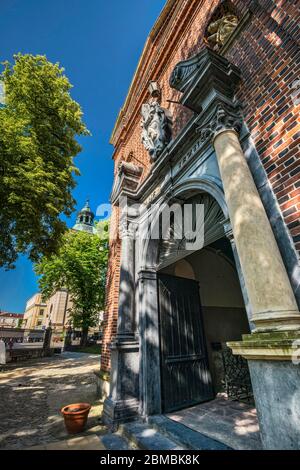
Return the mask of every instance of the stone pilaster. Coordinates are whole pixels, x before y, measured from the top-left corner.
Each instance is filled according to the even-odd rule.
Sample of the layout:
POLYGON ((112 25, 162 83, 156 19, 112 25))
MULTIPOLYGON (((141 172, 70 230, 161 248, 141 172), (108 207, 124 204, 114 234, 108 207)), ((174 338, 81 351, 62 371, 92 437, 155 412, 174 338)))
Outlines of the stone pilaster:
POLYGON ((111 344, 111 367, 114 374, 111 374, 110 393, 104 403, 103 418, 103 422, 114 428, 118 423, 135 418, 138 414, 139 402, 139 342, 135 334, 135 317, 134 312, 135 308, 135 228, 133 224, 129 224, 122 236, 119 301, 117 333, 111 344))
POLYGON ((158 313, 157 272, 153 269, 139 271, 139 288, 140 304, 139 309, 140 315, 139 322, 141 342, 140 369, 140 382, 141 406, 140 413, 145 417, 151 415, 161 413, 161 391, 160 368, 160 357, 158 313))
POLYGON ((133 223, 129 223, 127 228, 122 235, 121 256, 120 278, 119 299, 117 337, 115 337, 119 340, 127 338, 131 338, 134 336, 135 328, 135 317, 134 313, 135 309, 135 232, 136 228, 133 223))

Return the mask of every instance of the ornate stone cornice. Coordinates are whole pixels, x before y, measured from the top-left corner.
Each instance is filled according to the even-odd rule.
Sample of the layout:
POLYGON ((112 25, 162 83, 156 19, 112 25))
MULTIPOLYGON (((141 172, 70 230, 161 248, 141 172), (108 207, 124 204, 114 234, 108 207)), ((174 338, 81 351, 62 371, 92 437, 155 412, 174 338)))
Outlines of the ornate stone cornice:
POLYGON ((169 82, 170 86, 175 89, 181 92, 185 91, 189 84, 193 79, 197 72, 204 64, 207 59, 208 51, 206 48, 205 50, 198 54, 184 61, 179 62, 175 67, 170 77, 169 82))
POLYGON ((229 103, 233 103, 235 98, 236 91, 241 79, 241 73, 239 69, 225 58, 208 48, 205 48, 197 55, 187 60, 179 62, 174 69, 171 75, 169 83, 171 87, 183 93, 180 102, 183 105, 199 113, 208 108, 213 100, 217 99, 221 99, 229 103))
POLYGON ((123 189, 132 192, 136 190, 139 184, 143 169, 140 167, 132 163, 124 162, 126 161, 121 161, 118 167, 118 171, 115 177, 115 180, 111 196, 112 203, 114 203, 123 189))
POLYGON ((218 133, 227 130, 235 130, 239 134, 241 130, 243 122, 242 111, 240 105, 231 106, 220 101, 216 101, 218 102, 214 103, 213 109, 201 124, 197 127, 196 132, 200 134, 200 138, 203 143, 209 140, 213 140, 218 133))

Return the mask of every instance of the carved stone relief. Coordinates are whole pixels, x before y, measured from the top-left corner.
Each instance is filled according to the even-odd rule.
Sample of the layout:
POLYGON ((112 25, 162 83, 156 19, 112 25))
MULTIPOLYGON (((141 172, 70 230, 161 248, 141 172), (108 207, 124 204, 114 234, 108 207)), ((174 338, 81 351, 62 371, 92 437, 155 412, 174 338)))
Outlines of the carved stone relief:
POLYGON ((215 134, 223 130, 230 129, 234 129, 238 133, 241 131, 243 119, 242 117, 241 106, 238 105, 235 107, 228 106, 221 102, 216 104, 216 105, 213 111, 205 121, 197 128, 197 132, 200 133, 200 138, 202 142, 206 141, 213 138, 215 134))
POLYGON ((219 51, 233 32, 237 26, 239 21, 239 20, 231 3, 232 2, 224 1, 213 16, 207 28, 206 33, 206 40, 209 46, 215 51, 219 51))
POLYGON ((149 103, 143 104, 141 112, 142 116, 141 126, 142 128, 142 142, 149 153, 152 161, 154 162, 171 140, 172 136, 172 118, 170 112, 160 106, 160 93, 156 92, 152 94, 152 98, 149 103))

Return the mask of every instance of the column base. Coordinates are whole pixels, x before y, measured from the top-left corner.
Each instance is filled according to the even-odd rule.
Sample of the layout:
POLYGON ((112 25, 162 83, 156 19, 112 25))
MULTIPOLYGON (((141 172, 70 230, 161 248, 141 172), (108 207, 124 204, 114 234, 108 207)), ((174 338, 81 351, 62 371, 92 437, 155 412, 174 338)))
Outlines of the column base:
POLYGON ((300 330, 300 313, 296 310, 293 311, 289 310, 284 311, 271 311, 261 312, 252 316, 251 321, 255 323, 256 328, 255 328, 254 332, 282 331, 295 331, 300 330))
POLYGON ((299 388, 300 380, 300 367, 291 362, 281 361, 249 360, 248 362, 259 422, 262 443, 265 450, 300 450, 300 392, 299 388))
POLYGON ((118 425, 122 423, 136 419, 139 417, 139 401, 133 398, 122 400, 115 401, 110 397, 105 399, 103 411, 102 418, 103 423, 113 429, 117 429, 118 425))
POLYGON ((242 356, 249 360, 268 360, 291 361, 295 363, 300 363, 300 331, 275 331, 273 332, 269 332, 261 333, 255 332, 251 334, 243 335, 243 340, 238 342, 228 342, 227 346, 232 349, 233 354, 242 356))
POLYGON ((251 379, 258 416, 262 441, 264 449, 273 450, 300 450, 300 365, 300 331, 276 331, 265 333, 254 333, 243 336, 243 340, 239 342, 230 342, 226 344, 232 349, 233 354, 240 355, 247 359, 250 371, 251 379))

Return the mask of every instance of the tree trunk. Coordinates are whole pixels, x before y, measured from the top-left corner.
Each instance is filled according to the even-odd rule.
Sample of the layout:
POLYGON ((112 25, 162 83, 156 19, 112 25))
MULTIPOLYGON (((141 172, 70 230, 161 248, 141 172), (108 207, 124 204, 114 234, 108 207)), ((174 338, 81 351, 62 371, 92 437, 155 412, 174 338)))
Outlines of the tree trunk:
POLYGON ((88 335, 88 328, 82 328, 81 345, 83 347, 85 347, 87 343, 88 335))

